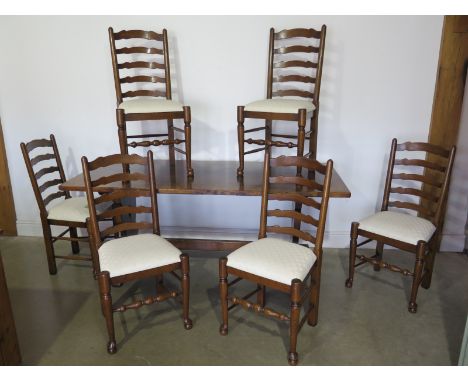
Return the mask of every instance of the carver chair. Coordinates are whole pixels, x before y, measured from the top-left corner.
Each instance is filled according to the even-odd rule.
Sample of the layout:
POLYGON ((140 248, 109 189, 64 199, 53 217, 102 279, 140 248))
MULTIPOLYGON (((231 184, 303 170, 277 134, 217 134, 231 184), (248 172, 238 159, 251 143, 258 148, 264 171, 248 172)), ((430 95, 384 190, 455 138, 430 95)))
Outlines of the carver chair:
POLYGON ((189 317, 189 257, 181 253, 176 247, 160 236, 157 200, 157 193, 153 157, 153 153, 149 151, 146 158, 133 154, 118 154, 98 158, 89 163, 85 156, 82 161, 90 218, 90 225, 92 252, 96 270, 101 300, 102 312, 105 318, 109 340, 106 349, 111 355, 117 351, 117 344, 115 338, 113 313, 134 309, 182 296, 184 329, 192 329, 192 322, 189 317), (111 286, 120 286, 124 283, 147 278, 158 280, 157 294, 131 303, 118 306, 113 306, 111 286), (172 274, 181 284, 181 290, 167 290, 161 282, 164 273, 172 274), (93 172, 113 165, 115 173, 108 176, 91 175, 93 172), (114 226, 106 227, 97 223, 103 218, 113 218, 114 226), (98 205, 111 202, 115 208, 99 213, 98 205), (125 220, 125 215, 135 215, 135 221, 125 220), (141 202, 149 199, 149 207, 141 202), (135 199, 141 205, 130 202, 135 199), (149 216, 149 221, 144 219, 144 215, 149 216), (129 231, 137 234, 127 235, 129 231))
POLYGON ((329 196, 333 164, 330 159, 325 166, 312 159, 301 157, 282 156, 271 160, 269 148, 265 154, 259 240, 243 246, 226 257, 220 259, 219 267, 220 277, 219 283, 222 314, 221 335, 228 335, 228 311, 239 305, 246 309, 287 322, 290 326, 290 345, 288 355, 289 365, 298 364, 298 355, 296 351, 297 335, 307 319, 308 325, 315 326, 318 322, 319 295, 322 260, 322 247, 329 196), (266 307, 265 292, 267 287, 290 294, 290 315, 280 313, 266 307), (289 201, 308 206, 312 212, 311 216, 303 211, 291 210, 268 209, 269 200, 289 201), (255 283, 257 288, 242 298, 228 294, 228 288, 243 279, 255 283), (281 227, 277 225, 267 225, 268 218, 288 218, 300 222, 292 227, 281 227), (276 237, 267 237, 267 234, 277 234, 290 235, 304 241, 304 244, 289 242, 276 237), (308 309, 304 317, 300 319, 301 307, 308 298, 308 309), (257 293, 257 302, 253 303, 247 299, 257 293), (305 223, 310 227, 307 231, 299 223, 305 223), (235 276, 234 280, 228 282, 228 275, 235 276), (320 194, 320 198, 309 198, 320 194), (307 176, 301 175, 305 169, 307 176), (310 232, 311 227, 315 233, 310 232))
POLYGON ((390 154, 381 211, 358 222, 353 222, 351 226, 351 235, 349 258, 349 276, 346 282, 346 287, 351 288, 353 285, 355 268, 366 263, 374 265, 374 270, 378 271, 382 268, 408 276, 413 277, 412 286, 408 310, 412 313, 417 313, 416 299, 419 285, 426 289, 430 287, 439 234, 442 226, 444 206, 446 200, 455 153, 455 145, 449 150, 428 143, 408 142, 398 144, 396 139, 393 139, 390 154), (415 260, 413 271, 382 261, 384 244, 415 254, 415 260), (370 257, 357 254, 357 248, 372 241, 377 241, 375 256, 370 257), (403 154, 408 156, 408 152, 422 152, 426 154, 426 159, 404 158, 403 154), (359 236, 367 239, 358 244, 357 240, 359 236), (356 264, 356 258, 361 261, 356 264), (411 212, 417 212, 418 216, 411 212))
POLYGON ((271 27, 270 32, 267 90, 267 95, 266 99, 255 101, 243 106, 237 106, 239 161, 238 176, 244 176, 244 156, 250 154, 264 150, 268 146, 296 148, 297 156, 304 156, 305 141, 309 140, 309 151, 305 156, 316 159, 319 106, 319 101, 326 31, 326 26, 322 25, 321 30, 298 28, 277 32, 271 27), (296 121, 298 125, 297 134, 273 133, 273 121, 296 121), (245 130, 244 125, 245 118, 260 119, 265 119, 265 126, 245 130), (245 134, 264 130, 264 139, 245 138, 245 134), (246 143, 263 146, 246 152, 244 147, 246 143), (310 129, 306 132, 307 118, 310 118, 310 129), (287 139, 287 141, 277 140, 277 138, 287 139))
POLYGON ((187 176, 193 177, 194 173, 191 163, 191 111, 190 106, 184 106, 176 101, 172 100, 171 80, 167 31, 163 29, 162 33, 138 30, 125 30, 114 32, 111 26, 108 30, 111 50, 117 105, 116 109, 120 150, 122 154, 128 153, 128 147, 168 146, 170 162, 174 163, 176 151, 185 155, 186 162, 187 176), (167 133, 160 133, 127 135, 127 121, 151 121, 167 120, 167 133), (184 122, 184 128, 175 127, 173 121, 181 118, 184 122), (175 138, 175 132, 183 134, 183 139, 175 138), (175 146, 185 143, 185 151, 175 146))
POLYGON ((47 258, 49 274, 57 274, 56 258, 91 261, 91 257, 76 255, 80 252, 79 241, 89 241, 86 236, 78 237, 77 228, 87 229, 87 220, 89 216, 86 197, 72 197, 68 191, 57 190, 57 186, 65 182, 66 178, 54 135, 50 135, 50 139, 38 139, 25 143, 20 144, 23 156, 39 209, 47 258), (54 249, 54 243, 59 240, 70 241, 73 255, 56 255, 54 249), (55 237, 52 233, 51 226, 69 227, 64 231, 55 237), (69 237, 65 236, 69 232, 69 237))

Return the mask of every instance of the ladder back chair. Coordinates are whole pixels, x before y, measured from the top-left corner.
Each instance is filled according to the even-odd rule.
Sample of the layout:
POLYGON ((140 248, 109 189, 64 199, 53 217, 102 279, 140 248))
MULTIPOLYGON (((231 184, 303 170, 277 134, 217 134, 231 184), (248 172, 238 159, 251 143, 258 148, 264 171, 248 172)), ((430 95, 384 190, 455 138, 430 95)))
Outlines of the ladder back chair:
POLYGON ((290 341, 288 359, 289 365, 297 365, 299 356, 296 351, 297 337, 298 333, 306 321, 313 327, 318 323, 318 314, 323 242, 333 164, 330 159, 325 166, 313 159, 301 157, 282 156, 271 160, 268 148, 265 154, 259 240, 243 246, 226 257, 220 259, 219 267, 220 277, 219 283, 222 314, 221 335, 228 335, 228 311, 237 306, 289 323, 290 327, 290 341), (266 287, 290 294, 290 312, 289 316, 266 307, 266 287), (269 200, 298 202, 311 208, 312 214, 290 210, 268 209, 269 200), (243 279, 255 283, 257 288, 242 298, 228 294, 228 288, 243 279), (288 227, 268 224, 268 218, 287 218, 307 224, 309 228, 307 231, 300 226, 288 227), (267 237, 270 233, 288 235, 302 239, 307 245, 298 244, 272 237, 267 237), (301 307, 308 298, 308 309, 302 320, 300 317, 301 307), (295 176, 274 174, 274 170, 291 170, 295 176), (307 197, 311 190, 321 195, 320 199, 307 197), (256 303, 247 300, 256 293, 256 303), (301 175, 303 170, 309 175, 314 173, 314 177, 301 175), (228 282, 228 275, 235 276, 234 280, 228 282), (311 233, 311 228, 315 231, 315 235, 311 233), (297 169, 302 172, 297 176, 297 169))
POLYGON ((175 151, 185 155, 187 176, 192 177, 194 173, 191 162, 191 111, 190 106, 184 106, 176 101, 172 100, 172 96, 168 40, 166 28, 160 33, 152 31, 132 30, 123 30, 115 33, 111 27, 108 30, 111 50, 117 105, 116 109, 120 150, 122 154, 128 153, 128 148, 159 146, 168 146, 170 163, 175 161, 175 151), (167 120, 167 133, 162 133, 127 135, 127 121, 146 121, 167 120), (175 127, 173 121, 181 118, 184 122, 184 128, 175 127), (183 139, 175 137, 176 132, 183 134, 183 139), (185 144, 185 151, 177 146, 183 143, 185 144), (122 41, 122 46, 117 46, 116 42, 122 41))
POLYGON ((92 252, 96 270, 100 294, 102 311, 105 318, 109 340, 106 349, 111 355, 117 351, 117 344, 115 338, 113 313, 134 309, 182 296, 184 329, 192 329, 192 322, 189 316, 189 258, 160 235, 157 200, 157 193, 153 157, 153 153, 149 150, 146 158, 133 154, 117 154, 98 158, 89 163, 85 156, 82 161, 90 218, 90 225, 92 252), (113 306, 111 286, 119 286, 124 283, 147 278, 154 278, 158 280, 156 294, 147 298, 118 306, 113 306), (172 274, 181 284, 181 290, 167 290, 161 281, 164 273, 172 274), (98 177, 91 172, 111 166, 116 171, 111 175, 98 177), (105 218, 112 218, 115 224, 107 228, 97 222, 105 218), (110 202, 115 207, 99 213, 98 206, 110 202), (135 198, 138 203, 149 199, 149 206, 142 204, 138 205, 131 202, 135 198), (137 218, 130 222, 124 219, 130 214, 137 218), (141 219, 144 215, 149 216, 149 220, 141 219), (128 235, 129 231, 133 233, 137 231, 137 235, 128 235))
POLYGON ((91 261, 91 257, 76 255, 80 252, 79 241, 88 241, 88 237, 78 237, 77 228, 87 229, 87 220, 89 215, 85 197, 72 197, 68 191, 60 191, 56 188, 67 180, 65 175, 61 160, 54 135, 50 135, 50 139, 37 139, 20 145, 28 173, 39 209, 47 258, 49 274, 57 274, 56 258, 91 261), (59 240, 70 241, 73 255, 55 255, 54 243, 59 240), (53 237, 51 226, 69 227, 58 235, 53 237), (65 236, 69 232, 69 237, 65 236))
POLYGON ((416 296, 420 285, 426 289, 430 287, 437 248, 437 239, 442 227, 444 206, 447 196, 456 148, 454 146, 449 150, 428 143, 412 142, 399 143, 393 138, 390 154, 381 211, 360 221, 352 223, 349 259, 349 276, 346 282, 346 287, 351 288, 353 284, 355 268, 364 264, 372 264, 377 272, 382 268, 412 277, 412 287, 408 309, 412 314, 417 312, 416 296), (388 245, 415 254, 415 261, 413 270, 406 269, 383 261, 382 257, 384 245, 388 245), (357 248, 372 241, 377 241, 375 256, 370 257, 357 254, 357 248), (403 158, 413 151, 426 153, 426 159, 403 158), (358 236, 365 238, 363 242, 357 244, 358 236), (423 186, 428 186, 432 189, 428 192, 423 186), (417 201, 426 202, 426 207, 417 201), (417 216, 409 211, 417 211, 417 216))
POLYGON ((309 140, 309 151, 306 156, 316 159, 319 107, 319 101, 326 32, 326 25, 322 25, 321 30, 299 28, 275 32, 274 28, 270 28, 269 57, 267 87, 267 99, 252 102, 244 106, 238 106, 237 111, 239 158, 238 176, 244 176, 244 156, 264 150, 267 145, 281 147, 296 148, 297 156, 304 156, 305 141, 309 140), (272 121, 296 121, 298 125, 297 134, 273 133, 272 121), (265 119, 265 126, 245 130, 244 125, 245 118, 260 119, 265 119), (264 139, 245 138, 245 134, 252 133, 258 131, 265 131, 264 139), (245 144, 263 146, 249 151, 245 151, 245 144), (310 129, 306 132, 307 117, 310 117, 310 129), (277 140, 278 138, 287 140, 277 140))

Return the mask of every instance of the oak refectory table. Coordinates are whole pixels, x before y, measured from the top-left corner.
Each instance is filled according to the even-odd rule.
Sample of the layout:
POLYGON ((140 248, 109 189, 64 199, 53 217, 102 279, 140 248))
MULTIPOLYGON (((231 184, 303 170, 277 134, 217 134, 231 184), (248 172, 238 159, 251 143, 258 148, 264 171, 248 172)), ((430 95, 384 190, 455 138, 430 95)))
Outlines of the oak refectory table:
MULTIPOLYGON (((159 194, 168 194, 211 195, 250 196, 261 196, 263 172, 263 162, 246 162, 243 177, 236 177, 238 161, 193 161, 192 164, 195 174, 194 178, 187 177, 185 160, 168 161, 156 159, 155 162, 156 180, 159 194)), ((168 238, 169 241, 182 250, 234 250, 247 243, 247 241, 179 238, 168 238)), ((330 198, 350 198, 351 193, 335 169, 332 176, 330 198)), ((60 185, 60 189, 65 191, 85 191, 83 174, 79 174, 60 185)), ((112 174, 113 168, 109 167, 91 174, 93 179, 112 174)), ((132 187, 147 189, 147 185, 142 181, 132 182, 132 187)), ((119 184, 104 185, 101 190, 103 194, 111 188, 118 188, 119 184)), ((305 196, 320 196, 319 191, 304 191, 305 196)), ((319 174, 311 174, 311 177, 322 176, 319 174)), ((284 185, 278 185, 282 191, 284 191, 284 185)))

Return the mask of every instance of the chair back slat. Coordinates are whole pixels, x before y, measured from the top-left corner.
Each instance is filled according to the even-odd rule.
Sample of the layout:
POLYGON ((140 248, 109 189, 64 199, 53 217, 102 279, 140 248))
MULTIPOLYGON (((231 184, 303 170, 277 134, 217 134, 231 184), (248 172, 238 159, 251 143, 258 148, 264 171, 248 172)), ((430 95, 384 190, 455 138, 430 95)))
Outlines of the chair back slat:
POLYGON ((126 188, 125 190, 117 190, 110 193, 105 193, 95 198, 95 204, 101 204, 110 202, 114 202, 128 197, 132 198, 143 197, 150 197, 150 190, 144 191, 146 190, 126 188))
POLYGON ((38 139, 36 140, 30 141, 29 143, 25 144, 25 145, 27 152, 28 153, 33 150, 40 147, 52 147, 52 144, 50 140, 44 139, 38 139))
POLYGON ((389 207, 416 211, 419 216, 431 221, 437 228, 440 224, 442 204, 447 196, 449 179, 451 174, 455 152, 455 146, 449 149, 423 142, 406 142, 398 144, 396 139, 393 139, 391 149, 382 205, 382 211, 388 210, 389 207), (401 154, 406 156, 405 152, 420 152, 425 155, 426 159, 401 158, 401 154), (416 196, 417 201, 408 199, 416 196), (420 188, 413 185, 416 181, 420 188), (409 168, 411 173, 406 172, 409 168), (401 184, 396 184, 395 180, 401 184))
POLYGON ((300 37, 305 38, 311 38, 320 39, 321 37, 321 32, 311 28, 312 29, 300 28, 294 28, 296 29, 285 30, 275 33, 274 37, 277 40, 292 38, 296 38, 300 37))
POLYGON ((287 218, 291 218, 296 220, 300 220, 302 222, 318 227, 319 222, 311 216, 295 211, 274 209, 276 210, 268 210, 267 212, 267 216, 282 217, 287 218))
POLYGON ((316 201, 315 200, 296 193, 286 193, 282 194, 272 194, 268 195, 268 199, 270 200, 285 201, 289 201, 301 204, 320 210, 321 206, 321 204, 316 201))
POLYGON ((409 202, 393 201, 389 201, 388 204, 389 207, 393 207, 412 210, 416 211, 421 214, 420 215, 430 219, 433 216, 434 212, 427 209, 417 204, 409 202))
POLYGON ((162 97, 168 99, 172 99, 170 72, 167 31, 165 29, 160 33, 151 31, 133 30, 125 30, 118 32, 114 32, 112 28, 108 28, 114 76, 114 80, 117 102, 117 106, 121 104, 124 99, 136 97, 162 97), (143 60, 141 55, 146 55, 143 60), (151 76, 147 73, 151 70, 151 76), (142 43, 142 39, 147 41, 142 43))
POLYGON ((118 207, 111 209, 104 210, 103 212, 97 214, 98 220, 101 218, 104 219, 112 218, 124 215, 138 214, 143 213, 151 213, 151 207, 141 206, 125 206, 121 207, 118 207))
POLYGON ((158 62, 135 61, 133 62, 125 62, 118 64, 118 69, 132 69, 137 68, 156 69, 163 69, 165 68, 164 64, 162 64, 158 62))
POLYGON ((165 92, 158 90, 138 90, 134 91, 129 91, 122 93, 122 97, 126 98, 135 97, 161 97, 165 96, 165 92))
POLYGON ((390 189, 390 193, 413 195, 414 196, 418 196, 429 201, 436 202, 439 200, 438 196, 432 193, 425 192, 419 189, 411 188, 395 187, 390 189))
POLYGON ((143 180, 143 181, 148 179, 148 175, 138 172, 134 172, 128 173, 122 172, 124 173, 118 173, 108 176, 101 177, 91 182, 92 187, 96 187, 102 185, 109 184, 117 182, 127 183, 132 181, 143 180))
POLYGON ((103 239, 115 234, 115 233, 119 233, 124 232, 136 230, 151 230, 153 229, 153 225, 152 223, 142 222, 126 222, 124 223, 120 223, 105 229, 101 232, 101 236, 103 239))
POLYGON ((39 188, 40 192, 42 193, 49 188, 55 185, 58 185, 62 183, 62 180, 60 179, 54 179, 52 180, 44 182, 39 188))
POLYGON ((436 179, 426 176, 417 174, 401 173, 395 173, 392 175, 392 179, 411 180, 432 185, 438 188, 442 187, 442 182, 436 180, 436 179))
POLYGON ((277 32, 272 28, 270 31, 269 60, 267 94, 267 98, 278 97, 297 97, 309 99, 318 108, 325 42, 326 32, 326 27, 324 24, 320 30, 299 28, 277 32))
POLYGON ((274 49, 274 54, 278 54, 297 53, 319 53, 319 48, 314 46, 293 45, 293 46, 282 47, 280 48, 274 49))
POLYGON ((281 76, 273 77, 273 82, 277 83, 282 82, 294 82, 311 83, 315 83, 316 79, 315 78, 299 75, 285 75, 281 76))
POLYGON ((313 97, 313 93, 311 92, 293 89, 289 89, 287 90, 281 90, 273 91, 272 95, 275 96, 281 96, 279 97, 288 96, 295 96, 305 98, 311 98, 313 97))
POLYGON ((148 54, 163 55, 163 49, 144 47, 122 47, 124 48, 117 49, 115 50, 116 54, 148 54))
POLYGON ((43 199, 44 205, 46 206, 53 200, 61 198, 66 196, 66 193, 63 191, 59 191, 54 193, 48 195, 48 196, 43 199))
POLYGON ((403 158, 405 159, 395 159, 395 165, 419 166, 422 167, 437 170, 441 172, 445 172, 447 166, 443 166, 437 163, 428 161, 427 160, 413 159, 409 159, 403 158))
POLYGON ((55 159, 55 155, 51 153, 46 153, 48 154, 44 154, 38 155, 30 160, 31 165, 34 166, 39 163, 48 160, 53 160, 55 159))
POLYGON ((439 146, 423 142, 405 142, 397 145, 396 151, 424 151, 433 154, 441 156, 447 159, 450 155, 450 150, 447 150, 439 146))
POLYGON ((322 191, 324 186, 320 184, 313 180, 304 178, 299 176, 277 176, 275 177, 270 177, 269 182, 272 184, 292 184, 306 187, 310 190, 318 190, 322 191))
POLYGON ((160 233, 158 214, 153 157, 152 151, 149 151, 146 158, 135 154, 118 154, 100 157, 89 163, 86 157, 82 158, 83 171, 85 180, 86 192, 90 214, 90 223, 93 238, 92 244, 96 250, 101 246, 103 241, 107 239, 112 235, 125 233, 129 231, 151 230, 155 235, 160 233), (149 187, 149 191, 133 187, 132 181, 141 181, 149 187), (113 219, 113 227, 103 227, 98 222, 109 218, 113 219), (135 215, 135 221, 131 222, 126 221, 126 216, 135 215), (106 193, 98 196, 97 194, 105 189, 106 193), (149 199, 149 206, 143 203, 149 199), (97 178, 98 174, 106 174, 97 178), (111 176, 105 170, 112 172, 111 176), (149 219, 144 217, 150 215, 149 219))
POLYGON ((165 78, 156 76, 145 76, 141 75, 143 76, 128 76, 121 79, 121 83, 132 83, 139 82, 158 83, 165 83, 165 78))
POLYGON ((26 143, 21 143, 20 145, 25 163, 42 219, 47 219, 48 212, 46 206, 53 200, 64 197, 69 199, 70 195, 68 191, 63 191, 50 193, 50 189, 53 187, 60 186, 66 179, 61 160, 58 150, 54 135, 50 135, 49 139, 36 139, 26 143), (54 178, 48 177, 39 186, 39 180, 45 176, 53 174, 54 178), (41 149, 48 152, 35 153, 35 149, 41 149), (49 191, 47 196, 42 195, 49 191))
POLYGON ((122 31, 115 33, 114 34, 114 39, 116 40, 127 39, 125 40, 132 39, 145 39, 149 40, 162 41, 164 37, 163 34, 158 33, 153 31, 133 30, 122 30, 122 31))
POLYGON ((58 166, 53 166, 49 167, 43 168, 35 173, 34 174, 36 180, 38 180, 44 176, 44 175, 56 172, 59 172, 59 170, 58 166))
POLYGON ((322 174, 326 173, 327 169, 326 165, 324 165, 317 161, 312 161, 306 157, 286 156, 282 156, 270 159, 270 167, 286 167, 297 166, 311 170, 317 171, 322 174))
POLYGON ((289 235, 295 237, 296 237, 314 244, 316 243, 316 238, 312 235, 309 233, 291 227, 269 226, 266 226, 266 232, 289 235))
POLYGON ((264 238, 269 233, 288 235, 292 236, 294 240, 303 240, 312 244, 316 256, 321 256, 327 210, 332 172, 333 163, 330 159, 325 166, 313 159, 304 157, 284 156, 270 159, 271 151, 269 146, 265 153, 262 195, 262 205, 259 238, 264 238), (268 209, 270 200, 295 202, 293 209, 268 209), (269 218, 291 219, 291 226, 268 225, 269 218), (320 190, 320 196, 313 198, 306 197, 301 189, 304 185, 308 189, 320 190), (270 187, 274 184, 281 184, 293 186, 296 191, 291 191, 291 188, 286 192, 280 190, 276 187, 270 187), (302 223, 306 224, 315 230, 315 234, 300 228, 302 223), (303 206, 312 207, 311 213, 317 213, 317 218, 304 210, 303 206), (281 168, 281 176, 270 176, 280 168, 281 168), (318 179, 322 179, 321 183, 318 179))

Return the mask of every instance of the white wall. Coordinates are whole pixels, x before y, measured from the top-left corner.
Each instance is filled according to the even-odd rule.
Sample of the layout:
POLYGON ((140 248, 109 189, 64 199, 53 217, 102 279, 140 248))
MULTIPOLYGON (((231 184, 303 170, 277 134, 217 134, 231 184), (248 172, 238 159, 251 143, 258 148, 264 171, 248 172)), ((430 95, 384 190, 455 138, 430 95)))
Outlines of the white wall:
MULTIPOLYGON (((443 16, 403 16, 378 17, 372 16, 306 16, 218 17, 162 16, 120 17, 0 17, 0 109, 8 155, 20 234, 40 234, 38 212, 19 148, 19 143, 55 133, 69 178, 80 171, 80 157, 85 154, 90 158, 118 151, 114 88, 106 28, 161 30, 164 26, 169 32, 175 98, 192 106, 193 159, 237 160, 236 106, 265 96, 269 28, 320 27, 323 22, 328 26, 322 84, 318 150, 319 160, 333 158, 336 168, 352 192, 352 199, 331 199, 326 246, 347 246, 350 223, 371 213, 380 206, 387 155, 392 137, 402 140, 426 140, 430 121, 443 16)), ((200 196, 166 196, 161 199, 163 225, 185 227, 178 229, 190 234, 217 231, 223 234, 223 228, 237 228, 238 234, 254 233, 258 226, 259 198, 252 197, 200 196)))

